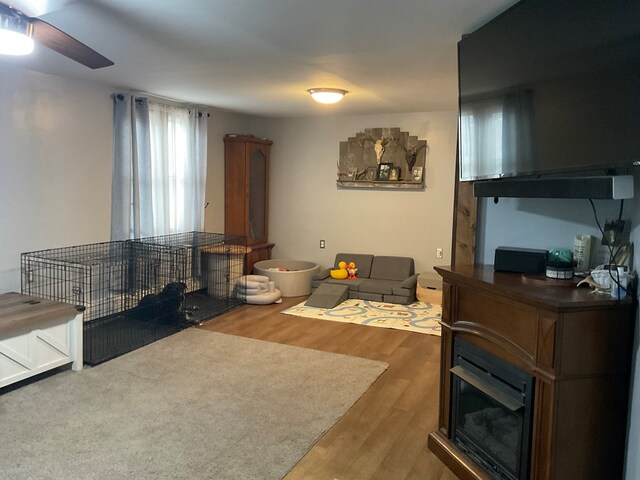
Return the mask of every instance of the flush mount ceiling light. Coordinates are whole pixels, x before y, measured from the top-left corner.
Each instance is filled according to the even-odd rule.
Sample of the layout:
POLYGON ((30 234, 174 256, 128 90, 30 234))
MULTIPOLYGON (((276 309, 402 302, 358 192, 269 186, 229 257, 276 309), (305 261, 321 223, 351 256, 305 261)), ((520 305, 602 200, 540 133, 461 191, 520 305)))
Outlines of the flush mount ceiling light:
POLYGON ((24 17, 21 13, 10 7, 0 3, 0 54, 11 55, 28 55, 34 50, 33 32, 33 27, 30 21, 24 17))
POLYGON ((334 88, 312 88, 307 90, 314 100, 320 103, 327 104, 331 104, 339 102, 348 92, 347 90, 334 88))

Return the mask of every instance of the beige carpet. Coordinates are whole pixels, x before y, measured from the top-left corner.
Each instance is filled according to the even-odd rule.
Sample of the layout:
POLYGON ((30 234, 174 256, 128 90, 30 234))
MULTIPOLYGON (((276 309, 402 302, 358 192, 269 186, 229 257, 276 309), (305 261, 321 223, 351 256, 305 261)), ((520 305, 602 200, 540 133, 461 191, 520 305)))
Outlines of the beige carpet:
POLYGON ((303 302, 282 312, 289 315, 371 326, 396 329, 440 336, 441 305, 421 302, 415 302, 409 305, 403 305, 362 300, 350 299, 331 309, 325 309, 305 306, 303 302))
POLYGON ((90 369, 79 372, 66 371, 18 389, 0 395, 0 478, 16 480, 216 479, 281 479, 325 432, 337 421, 388 366, 381 362, 243 338, 192 328, 90 369))

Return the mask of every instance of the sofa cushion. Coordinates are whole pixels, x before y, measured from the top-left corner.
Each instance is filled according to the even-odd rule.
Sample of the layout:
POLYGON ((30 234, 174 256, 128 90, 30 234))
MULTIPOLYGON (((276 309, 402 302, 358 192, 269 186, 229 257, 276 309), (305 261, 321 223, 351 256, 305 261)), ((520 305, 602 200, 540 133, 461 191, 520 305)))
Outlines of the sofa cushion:
POLYGON ((326 269, 320 270, 317 272, 312 276, 312 280, 317 281, 315 280, 321 281, 329 277, 331 269, 326 269))
POLYGON ((357 292, 358 294, 358 298, 362 300, 366 300, 373 301, 382 302, 383 300, 383 295, 381 294, 375 293, 357 292))
POLYGON ((394 295, 407 296, 411 295, 415 295, 416 291, 414 287, 414 289, 404 288, 400 286, 396 286, 392 288, 392 292, 390 292, 394 295))
POLYGON ((361 292, 383 294, 393 294, 393 288, 398 286, 401 283, 395 280, 373 279, 366 279, 360 286, 359 291, 361 292))
POLYGON ((348 287, 345 285, 337 285, 325 283, 318 288, 317 288, 309 298, 305 301, 305 306, 309 306, 319 308, 331 309, 343 302, 348 298, 348 287))
POLYGON ((369 254, 360 254, 342 253, 338 253, 335 259, 334 268, 338 268, 339 262, 343 261, 347 263, 354 262, 358 270, 356 276, 362 278, 369 278, 371 273, 371 269, 374 256, 369 254))
POLYGON ((365 278, 345 279, 335 279, 330 277, 326 279, 323 283, 327 283, 339 285, 347 285, 350 291, 358 291, 360 286, 364 282, 369 280, 365 278))
POLYGON ((416 301, 416 299, 415 295, 406 296, 394 295, 384 295, 384 301, 389 303, 393 303, 407 305, 412 303, 416 301))
POLYGON ((383 256, 376 256, 373 260, 370 278, 374 279, 395 280, 402 281, 415 274, 414 266, 414 262, 413 258, 407 257, 383 256))
POLYGON ((412 289, 415 291, 418 282, 418 278, 420 274, 416 273, 417 274, 414 274, 410 277, 404 280, 400 285, 401 288, 412 289))

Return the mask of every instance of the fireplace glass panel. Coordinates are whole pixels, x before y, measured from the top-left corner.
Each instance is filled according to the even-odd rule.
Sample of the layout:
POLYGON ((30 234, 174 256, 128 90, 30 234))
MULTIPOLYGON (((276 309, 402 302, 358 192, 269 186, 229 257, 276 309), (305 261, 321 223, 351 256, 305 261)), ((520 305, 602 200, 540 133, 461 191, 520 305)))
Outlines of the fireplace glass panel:
MULTIPOLYGON (((460 380, 459 413, 459 423, 456 433, 458 442, 467 445, 474 445, 481 450, 485 455, 512 473, 517 473, 521 447, 521 441, 523 425, 523 411, 513 412, 488 396, 467 382, 460 380)), ((505 478, 519 478, 515 476, 505 478)))
POLYGON ((499 480, 523 480, 528 478, 528 474, 533 380, 530 376, 465 342, 457 341, 455 363, 452 369, 453 377, 453 439, 455 444, 486 471, 493 478, 499 480))

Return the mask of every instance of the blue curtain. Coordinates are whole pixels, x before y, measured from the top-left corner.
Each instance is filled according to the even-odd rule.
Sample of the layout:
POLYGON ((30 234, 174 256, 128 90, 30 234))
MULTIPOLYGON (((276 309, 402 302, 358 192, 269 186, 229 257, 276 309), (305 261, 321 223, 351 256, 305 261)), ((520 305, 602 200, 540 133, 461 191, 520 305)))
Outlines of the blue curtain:
POLYGON ((136 98, 130 95, 114 94, 112 98, 114 107, 113 136, 112 202, 111 240, 121 240, 140 237, 142 232, 146 231, 152 218, 151 204, 142 199, 149 198, 151 186, 151 167, 149 112, 148 100, 144 98, 136 98))
POLYGON ((207 154, 207 114, 193 108, 173 107, 123 94, 114 94, 113 159, 111 240, 116 240, 204 230, 204 218, 207 154))

